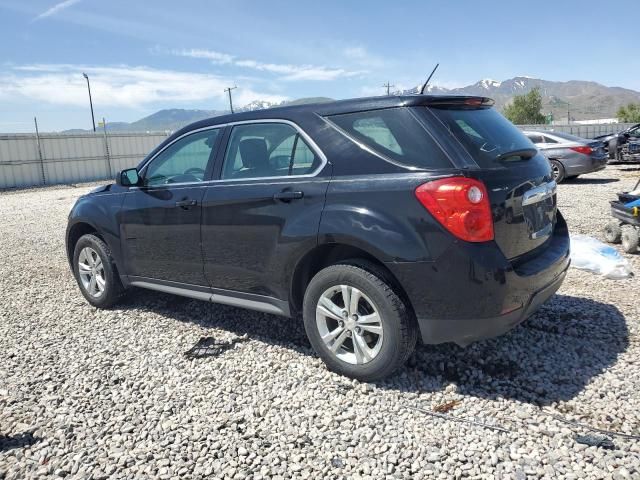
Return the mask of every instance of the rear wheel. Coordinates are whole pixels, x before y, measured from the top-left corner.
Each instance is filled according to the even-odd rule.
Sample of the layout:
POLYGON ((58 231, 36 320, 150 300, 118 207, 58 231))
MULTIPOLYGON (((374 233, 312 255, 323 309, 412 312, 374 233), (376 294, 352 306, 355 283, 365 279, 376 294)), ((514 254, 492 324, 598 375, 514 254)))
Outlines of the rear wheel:
POLYGON ((557 183, 559 183, 563 181, 565 177, 565 170, 561 162, 560 162, 556 160, 550 160, 551 167, 553 178, 556 182, 557 183))
POLYGON ((615 221, 610 221, 604 228, 604 236, 605 240, 609 243, 620 243, 621 239, 622 231, 619 223, 615 221))
POLYGON ((115 266, 110 250, 104 241, 95 235, 91 234, 85 234, 77 242, 74 250, 73 263, 74 273, 81 291, 86 300, 92 305, 99 308, 108 308, 118 301, 123 294, 124 290, 115 266))
POLYGON ((634 227, 630 226, 622 230, 621 238, 623 250, 627 253, 634 253, 637 251, 639 242, 640 240, 638 230, 634 227))
POLYGON ((311 280, 305 293, 303 311, 305 329, 313 347, 329 369, 337 373, 364 381, 374 381, 388 376, 403 365, 415 347, 417 339, 417 328, 411 310, 383 278, 360 265, 338 264, 323 269, 311 280))

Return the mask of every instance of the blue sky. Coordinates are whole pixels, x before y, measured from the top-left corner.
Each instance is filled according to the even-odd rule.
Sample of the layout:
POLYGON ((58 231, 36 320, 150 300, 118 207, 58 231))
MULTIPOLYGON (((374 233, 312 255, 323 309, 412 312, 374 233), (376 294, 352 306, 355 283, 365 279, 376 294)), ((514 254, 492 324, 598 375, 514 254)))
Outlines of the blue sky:
POLYGON ((32 131, 33 115, 38 117, 42 131, 91 127, 84 71, 90 75, 96 118, 106 117, 108 121, 133 121, 163 108, 226 109, 225 85, 238 85, 233 98, 239 106, 258 98, 275 101, 312 96, 340 98, 383 94, 382 84, 388 81, 400 88, 409 88, 423 81, 437 61, 442 63, 432 83, 446 87, 463 86, 484 78, 502 80, 520 75, 559 81, 578 79, 640 90, 640 61, 637 57, 639 18, 626 12, 639 12, 637 0, 615 2, 619 17, 613 21, 605 1, 444 1, 396 2, 315 0, 219 1, 30 0, 0 0, 0 132, 32 131))

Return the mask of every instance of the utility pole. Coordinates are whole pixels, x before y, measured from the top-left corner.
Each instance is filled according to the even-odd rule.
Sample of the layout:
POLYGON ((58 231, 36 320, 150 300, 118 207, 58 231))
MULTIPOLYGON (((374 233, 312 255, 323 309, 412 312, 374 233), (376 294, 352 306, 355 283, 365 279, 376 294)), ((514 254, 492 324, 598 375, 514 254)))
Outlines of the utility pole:
POLYGON ((231 92, 232 90, 237 88, 237 86, 232 86, 234 87, 229 87, 224 89, 225 92, 228 93, 229 100, 230 110, 232 114, 234 113, 232 101, 232 96, 231 92))
POLYGON ((567 123, 569 124, 571 123, 570 110, 570 104, 571 103, 567 102, 567 116, 568 118, 567 123))
POLYGON ((92 102, 90 86, 89 78, 87 74, 83 72, 83 75, 87 82, 88 91, 90 104, 92 120, 94 134, 96 132, 96 128, 94 116, 94 112, 92 102))
POLYGON ((390 89, 391 87, 395 87, 395 85, 391 85, 388 80, 387 83, 382 85, 383 88, 386 88, 386 93, 388 97, 390 94, 390 89))

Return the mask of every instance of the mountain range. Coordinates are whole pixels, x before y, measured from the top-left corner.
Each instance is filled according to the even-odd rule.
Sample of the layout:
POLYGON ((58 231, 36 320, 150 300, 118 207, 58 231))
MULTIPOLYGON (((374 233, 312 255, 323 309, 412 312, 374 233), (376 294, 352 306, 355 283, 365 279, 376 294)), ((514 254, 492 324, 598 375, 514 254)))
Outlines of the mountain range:
MULTIPOLYGON (((508 80, 500 81, 485 79, 464 87, 450 89, 432 85, 428 86, 425 93, 435 94, 476 95, 491 97, 496 101, 496 108, 501 110, 517 95, 525 94, 538 86, 542 94, 544 114, 552 114, 555 120, 566 121, 568 112, 572 121, 579 120, 614 118, 619 107, 631 103, 640 103, 640 92, 619 87, 609 87, 595 82, 574 80, 565 82, 557 82, 523 76, 517 76, 508 80)), ((164 109, 131 123, 121 122, 107 123, 107 130, 113 132, 171 131, 198 120, 229 113, 228 111, 183 109, 164 109)), ((333 101, 326 97, 310 97, 287 102, 275 103, 259 100, 234 110, 237 112, 291 105, 333 101)), ((410 89, 393 92, 395 94, 408 94, 417 93, 421 85, 410 89)), ((64 133, 84 132, 82 130, 69 130, 64 133)))
MULTIPOLYGON (((496 102, 496 108, 502 110, 512 99, 516 95, 526 94, 534 88, 539 87, 542 97, 544 114, 552 113, 555 120, 566 120, 568 110, 572 120, 583 120, 609 118, 614 118, 619 107, 627 104, 640 102, 640 92, 619 87, 609 87, 595 82, 574 80, 565 82, 557 82, 523 76, 518 76, 507 80, 499 81, 488 79, 481 80, 471 85, 459 88, 449 89, 433 86, 427 87, 428 93, 441 94, 472 95, 480 95, 493 98, 496 102)), ((417 91, 412 89, 405 93, 417 91)))

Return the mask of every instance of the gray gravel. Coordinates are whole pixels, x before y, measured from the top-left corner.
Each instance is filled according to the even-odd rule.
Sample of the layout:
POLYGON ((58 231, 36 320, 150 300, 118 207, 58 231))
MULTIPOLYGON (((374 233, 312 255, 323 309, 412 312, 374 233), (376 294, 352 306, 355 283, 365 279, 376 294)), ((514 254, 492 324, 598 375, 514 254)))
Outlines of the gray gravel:
MULTIPOLYGON (((0 193, 0 478, 17 479, 50 476, 77 478, 458 478, 640 478, 640 443, 632 438, 612 437, 615 450, 579 444, 575 436, 594 433, 562 422, 553 416, 627 434, 640 434, 640 362, 638 280, 612 281, 572 269, 558 295, 534 317, 508 335, 462 349, 455 346, 420 347, 407 366, 394 377, 378 384, 364 384, 331 374, 313 354, 300 324, 286 319, 145 291, 134 291, 120 308, 108 311, 94 310, 84 301, 70 273, 62 247, 67 212, 73 199, 90 187, 59 187, 0 193), (183 355, 203 337, 212 337, 218 342, 234 342, 211 357, 190 359, 183 355), (461 423, 415 411, 412 406, 432 413, 434 407, 450 401, 460 402, 443 415, 478 423, 461 423)), ((608 218, 608 202, 618 190, 628 189, 640 173, 637 167, 619 166, 560 185, 559 202, 573 232, 599 235, 608 218)), ((626 255, 640 274, 640 256, 626 255)))

